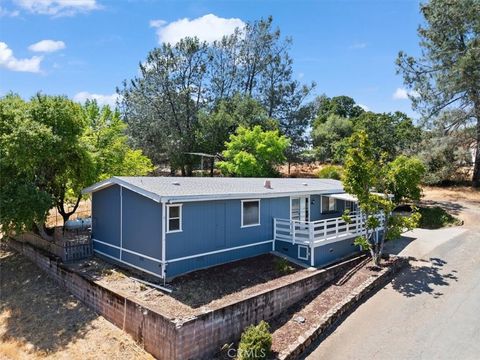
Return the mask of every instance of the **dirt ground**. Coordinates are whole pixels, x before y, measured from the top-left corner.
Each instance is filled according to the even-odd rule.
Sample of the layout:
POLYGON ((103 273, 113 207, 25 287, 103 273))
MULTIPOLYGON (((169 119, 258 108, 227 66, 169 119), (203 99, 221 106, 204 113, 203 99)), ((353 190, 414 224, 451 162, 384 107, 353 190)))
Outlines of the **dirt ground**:
POLYGON ((462 211, 468 208, 476 208, 480 207, 480 190, 469 187, 461 186, 456 187, 423 187, 423 192, 422 203, 433 206, 440 206, 448 212, 464 221, 465 225, 479 224, 480 220, 474 213, 467 211, 462 211))
POLYGON ((131 338, 101 316, 98 315, 60 288, 27 259, 0 246, 0 359, 67 359, 71 360, 90 359, 154 359, 142 349, 131 338))
POLYGON ((179 323, 204 312, 217 309, 263 291, 274 288, 308 276, 317 270, 307 269, 289 262, 292 271, 286 275, 277 269, 277 263, 280 258, 270 254, 266 254, 255 257, 198 271, 176 278, 166 285, 174 290, 169 294, 142 284, 131 278, 141 276, 115 266, 96 257, 87 261, 79 262, 69 268, 91 278, 101 285, 126 295, 144 305, 179 323))
MULTIPOLYGON (((320 322, 323 317, 346 296, 358 287, 370 277, 377 277, 378 269, 372 267, 369 259, 367 259, 337 279, 324 289, 320 289, 306 297, 303 301, 290 308, 270 323, 273 338, 272 347, 272 353, 277 354, 286 349, 293 342, 314 324, 320 322)), ((392 263, 386 260, 382 266, 388 266, 392 263)))

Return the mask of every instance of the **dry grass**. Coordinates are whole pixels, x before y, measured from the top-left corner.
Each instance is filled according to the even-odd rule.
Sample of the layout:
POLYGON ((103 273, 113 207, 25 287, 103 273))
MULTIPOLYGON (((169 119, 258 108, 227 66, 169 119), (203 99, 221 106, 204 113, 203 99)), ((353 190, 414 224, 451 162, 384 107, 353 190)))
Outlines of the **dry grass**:
POLYGON ((21 256, 4 248, 0 252, 1 295, 0 310, 0 359, 79 359, 154 359, 144 351, 126 334, 109 322, 89 309, 54 283, 34 265, 21 256))

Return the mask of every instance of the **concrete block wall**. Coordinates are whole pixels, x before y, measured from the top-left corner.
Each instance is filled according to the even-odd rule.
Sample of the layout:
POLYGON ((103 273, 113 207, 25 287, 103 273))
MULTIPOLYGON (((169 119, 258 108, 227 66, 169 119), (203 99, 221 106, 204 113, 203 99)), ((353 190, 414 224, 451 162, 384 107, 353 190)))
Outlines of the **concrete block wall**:
POLYGON ((267 321, 277 316, 288 308, 301 300, 308 294, 324 286, 335 278, 345 273, 366 258, 358 257, 346 261, 315 273, 301 280, 250 297, 217 310, 208 312, 185 322, 179 326, 177 334, 177 358, 186 359, 209 358, 225 344, 237 341, 243 331, 248 325, 257 323, 263 320, 267 321))
POLYGON ((54 280, 93 310, 103 316, 111 322, 128 333, 147 351, 159 359, 175 359, 175 343, 176 331, 175 324, 166 318, 119 293, 95 283, 94 281, 71 271, 60 263, 35 249, 29 245, 12 240, 8 244, 28 258, 44 271, 54 280))
POLYGON ((318 289, 336 277, 347 272, 355 265, 362 261, 365 257, 358 257, 311 274, 300 280, 250 297, 219 309, 213 310, 181 323, 176 323, 123 294, 98 284, 93 280, 72 271, 54 259, 26 244, 11 240, 8 244, 31 260, 62 286, 95 311, 129 334, 147 351, 159 359, 210 359, 224 345, 238 340, 245 327, 263 320, 271 319, 301 300, 309 293, 318 289))

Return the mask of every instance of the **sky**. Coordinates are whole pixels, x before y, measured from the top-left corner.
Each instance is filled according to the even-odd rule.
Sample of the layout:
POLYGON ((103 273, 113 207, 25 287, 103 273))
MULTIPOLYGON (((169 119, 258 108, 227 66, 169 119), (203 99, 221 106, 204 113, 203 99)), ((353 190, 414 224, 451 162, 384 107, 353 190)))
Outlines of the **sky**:
POLYGON ((400 49, 412 55, 419 55, 417 29, 422 20, 418 0, 338 1, 225 0, 221 1, 101 0, 0 0, 0 96, 12 91, 27 99, 40 90, 46 94, 65 95, 80 102, 92 97, 102 104, 114 104, 116 97, 115 90, 126 79, 130 79, 138 74, 138 64, 144 61, 149 51, 163 42, 175 42, 183 36, 194 35, 206 41, 213 41, 248 21, 273 16, 275 26, 279 27, 283 36, 291 37, 293 41, 290 54, 294 61, 295 78, 302 82, 317 82, 315 94, 331 96, 347 95, 367 109, 377 112, 403 111, 415 118, 401 75, 396 75, 395 60, 400 49))

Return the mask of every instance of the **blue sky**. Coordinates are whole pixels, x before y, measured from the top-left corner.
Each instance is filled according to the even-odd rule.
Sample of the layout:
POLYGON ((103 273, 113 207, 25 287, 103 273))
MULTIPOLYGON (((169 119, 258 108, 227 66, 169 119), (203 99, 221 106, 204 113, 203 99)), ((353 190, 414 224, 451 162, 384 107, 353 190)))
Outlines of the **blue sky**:
POLYGON ((401 76, 395 74, 394 62, 399 50, 404 50, 411 54, 419 54, 416 30, 421 20, 418 1, 266 1, 209 1, 61 0, 0 0, 0 96, 12 90, 27 98, 40 90, 47 94, 63 94, 80 101, 93 96, 103 103, 113 102, 115 89, 125 79, 131 78, 137 74, 139 62, 144 60, 148 52, 162 41, 173 41, 183 34, 196 34, 209 40, 213 37, 226 33, 242 22, 272 15, 282 34, 293 38, 291 54, 294 60, 295 76, 301 81, 317 83, 316 94, 351 96, 359 103, 376 112, 403 111, 415 117, 404 89, 401 76))

